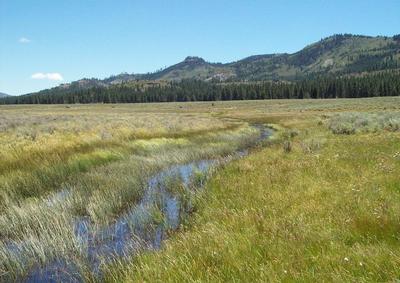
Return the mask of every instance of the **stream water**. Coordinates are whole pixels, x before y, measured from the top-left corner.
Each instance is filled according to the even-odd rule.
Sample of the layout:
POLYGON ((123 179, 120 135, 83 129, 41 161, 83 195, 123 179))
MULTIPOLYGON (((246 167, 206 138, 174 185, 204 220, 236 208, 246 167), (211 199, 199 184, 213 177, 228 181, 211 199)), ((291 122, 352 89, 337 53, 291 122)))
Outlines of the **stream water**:
MULTIPOLYGON (((74 232, 81 249, 86 256, 86 262, 96 277, 101 278, 101 265, 117 258, 135 255, 143 250, 159 249, 163 241, 171 231, 177 230, 183 218, 190 213, 192 206, 189 196, 201 188, 203 183, 211 168, 215 168, 220 161, 207 159, 184 164, 173 165, 152 176, 148 181, 148 188, 140 202, 122 215, 111 224, 105 227, 99 228, 93 227, 89 219, 84 217, 77 219, 74 224, 74 232), (180 184, 180 192, 174 191, 167 183, 180 184)), ((82 282, 83 279, 77 267, 72 262, 65 259, 58 259, 44 266, 33 269, 23 282, 82 282)), ((272 134, 272 130, 262 125, 254 125, 260 132, 258 139, 254 142, 253 146, 266 139, 272 134)), ((229 157, 225 158, 224 163, 228 162, 232 159, 239 158, 248 154, 249 148, 245 148, 237 151, 229 157)))

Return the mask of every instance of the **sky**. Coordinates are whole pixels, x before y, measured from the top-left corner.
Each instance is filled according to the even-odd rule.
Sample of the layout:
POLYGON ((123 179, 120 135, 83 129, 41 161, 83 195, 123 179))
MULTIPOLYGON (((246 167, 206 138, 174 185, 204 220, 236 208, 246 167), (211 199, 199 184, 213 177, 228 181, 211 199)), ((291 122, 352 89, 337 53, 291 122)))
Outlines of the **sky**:
POLYGON ((133 73, 142 73, 151 72, 182 61, 187 56, 199 56, 210 62, 229 62, 238 60, 251 55, 273 53, 294 52, 313 42, 336 33, 350 33, 376 36, 381 35, 392 36, 400 33, 400 0, 334 0, 293 0, 271 1, 245 0, 241 1, 209 0, 141 0, 0 0, 0 92, 17 95, 36 91, 83 78, 103 78, 124 72, 133 73))

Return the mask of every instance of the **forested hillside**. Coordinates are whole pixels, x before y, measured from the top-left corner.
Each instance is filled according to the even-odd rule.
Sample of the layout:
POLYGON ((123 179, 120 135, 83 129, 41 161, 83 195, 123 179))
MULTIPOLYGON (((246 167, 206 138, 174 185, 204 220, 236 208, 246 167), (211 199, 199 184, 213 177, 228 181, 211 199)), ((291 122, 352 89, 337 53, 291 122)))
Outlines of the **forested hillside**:
POLYGON ((199 80, 184 80, 177 82, 165 82, 153 84, 138 82, 130 82, 118 84, 107 87, 94 87, 87 89, 78 89, 73 92, 63 89, 43 91, 37 94, 9 97, 0 99, 0 104, 47 104, 70 103, 132 103, 155 102, 190 101, 244 100, 249 99, 274 99, 333 98, 351 98, 385 96, 400 96, 400 75, 398 71, 387 72, 341 77, 324 77, 309 79, 297 82, 275 82, 271 81, 257 82, 242 82, 226 83, 206 82, 199 80))
POLYGON ((18 97, 0 98, 0 103, 81 103, 102 102, 107 103, 126 102, 230 100, 277 98, 308 98, 357 97, 399 95, 398 83, 400 68, 400 35, 389 37, 380 36, 376 37, 346 34, 341 34, 328 37, 308 46, 293 54, 270 54, 253 56, 231 63, 210 63, 199 57, 189 56, 184 61, 153 73, 141 74, 124 73, 103 79, 87 78, 61 85, 57 87, 18 97))
POLYGON ((400 41, 399 36, 389 37, 375 37, 346 34, 339 34, 322 39, 318 42, 312 44, 293 54, 268 54, 252 56, 235 62, 225 64, 217 63, 210 63, 199 57, 187 57, 184 61, 160 71, 149 74, 127 76, 121 75, 125 80, 134 79, 167 80, 196 79, 202 80, 235 81, 285 80, 296 81, 311 77, 325 75, 339 75, 362 72, 367 72, 400 68, 400 41))

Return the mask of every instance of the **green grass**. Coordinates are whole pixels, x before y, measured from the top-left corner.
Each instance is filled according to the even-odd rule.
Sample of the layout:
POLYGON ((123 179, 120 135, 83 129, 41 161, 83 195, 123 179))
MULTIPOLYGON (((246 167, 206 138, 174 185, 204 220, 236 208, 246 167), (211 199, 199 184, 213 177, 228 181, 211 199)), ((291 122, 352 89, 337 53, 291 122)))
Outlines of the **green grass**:
MULTIPOLYGON (((32 266, 47 263, 56 258, 65 258, 76 264, 87 281, 96 280, 86 264, 85 252, 74 236, 72 224, 76 217, 87 216, 95 227, 103 227, 137 204, 143 195, 149 177, 168 166, 202 159, 219 158, 251 143, 257 136, 257 132, 249 123, 268 123, 277 130, 265 147, 256 147, 249 156, 223 166, 209 179, 202 173, 193 174, 192 185, 207 183, 205 189, 198 194, 183 191, 178 178, 169 179, 167 189, 181 198, 184 206, 194 213, 185 218, 181 228, 166 241, 161 251, 143 252, 140 256, 117 261, 103 266, 107 281, 148 281, 245 281, 324 281, 357 282, 394 281, 399 278, 400 256, 399 248, 400 226, 400 133, 396 127, 400 108, 399 98, 387 97, 368 99, 250 101, 205 103, 173 103, 142 105, 124 105, 34 106, 1 107, 0 158, 0 277, 12 280, 27 273, 32 266), (23 241, 24 262, 6 251, 8 241, 23 241), (22 112, 22 124, 15 118, 22 112)), ((153 223, 162 223, 165 217, 156 204, 151 212, 153 223)))
MULTIPOLYGON (((130 148, 125 157, 112 152, 100 151, 95 153, 74 155, 66 164, 58 164, 51 166, 44 166, 47 174, 37 176, 36 172, 27 173, 26 178, 21 178, 22 183, 21 188, 16 187, 12 194, 6 189, 5 200, 0 220, 0 233, 1 243, 0 248, 1 268, 8 271, 14 279, 27 273, 31 267, 38 263, 45 264, 56 258, 68 258, 79 264, 79 268, 83 270, 87 269, 85 262, 86 253, 74 237, 73 228, 73 221, 76 217, 87 216, 95 227, 101 227, 111 222, 129 208, 134 206, 141 198, 147 186, 147 179, 158 171, 169 165, 189 162, 193 160, 212 158, 217 158, 233 152, 251 142, 257 137, 257 131, 245 124, 230 130, 211 131, 200 136, 195 135, 185 138, 161 138, 133 140, 128 143, 130 148), (24 243, 22 247, 23 260, 16 258, 6 249, 6 243, 10 240, 24 243), (68 193, 60 200, 58 195, 59 191, 68 193), (50 188, 52 192, 43 195, 45 188, 50 188), (32 181, 37 179, 41 181, 37 185, 32 181)), ((86 271, 85 277, 89 280, 92 276, 90 272, 86 271)))
POLYGON ((3 128, 0 135, 0 211, 4 210, 8 202, 18 202, 25 198, 41 196, 58 190, 63 183, 68 181, 76 175, 102 165, 123 159, 132 154, 142 155, 146 151, 151 152, 154 148, 149 144, 157 142, 156 138, 164 138, 166 142, 175 146, 173 141, 180 141, 198 136, 206 136, 213 133, 238 129, 240 123, 226 122, 213 118, 206 114, 197 114, 195 124, 191 114, 185 113, 159 113, 155 114, 151 111, 140 111, 124 106, 118 107, 119 112, 115 110, 115 106, 76 106, 68 108, 63 106, 15 107, 2 107, 1 115, 3 128))
POLYGON ((193 216, 193 220, 167 242, 163 251, 145 253, 129 263, 122 263, 109 271, 109 281, 160 282, 222 282, 231 281, 252 282, 279 281, 296 282, 334 281, 339 282, 392 282, 400 277, 400 183, 398 177, 400 173, 400 159, 399 155, 400 133, 381 129, 373 133, 356 133, 350 136, 333 135, 327 126, 315 122, 314 117, 280 117, 281 124, 287 127, 296 128, 299 135, 291 138, 292 150, 288 153, 283 148, 283 143, 291 134, 284 134, 267 148, 256 152, 244 159, 236 161, 224 168, 208 183, 206 191, 197 202, 197 211, 193 216))

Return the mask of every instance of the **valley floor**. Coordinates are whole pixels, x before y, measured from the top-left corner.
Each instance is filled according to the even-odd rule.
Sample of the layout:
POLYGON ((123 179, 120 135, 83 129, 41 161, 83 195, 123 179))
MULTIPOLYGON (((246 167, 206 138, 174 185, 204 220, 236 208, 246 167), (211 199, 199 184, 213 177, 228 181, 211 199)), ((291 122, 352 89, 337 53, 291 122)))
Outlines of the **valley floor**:
MULTIPOLYGON (((0 266, 0 279, 17 280, 27 275, 38 265, 45 266, 60 257, 75 265, 83 281, 134 282, 210 282, 235 281, 248 282, 313 281, 357 282, 396 281, 400 276, 400 97, 364 99, 244 101, 231 102, 142 104, 132 105, 8 106, 0 106, 0 266), (252 149, 249 155, 222 166, 213 174, 202 191, 190 197, 191 215, 183 219, 178 231, 170 233, 160 250, 141 251, 138 256, 118 258, 114 261, 100 262, 101 278, 90 269, 87 247, 80 242, 74 232, 75 220, 83 217, 89 220, 95 231, 112 223, 130 207, 135 208, 143 195, 148 177, 172 164, 226 156, 256 139, 257 133, 251 124, 268 124, 275 129, 275 135, 265 144, 252 149)), ((165 216, 158 203, 153 203, 151 227, 161 225, 165 216)), ((187 197, 179 189, 179 180, 173 180, 178 186, 170 190, 181 197, 187 197)))
POLYGON ((130 264, 111 270, 109 280, 122 280, 138 282, 212 282, 233 281, 252 282, 279 281, 312 282, 392 282, 400 278, 400 149, 399 114, 398 109, 394 109, 395 116, 387 127, 378 128, 368 116, 372 115, 375 119, 387 115, 383 111, 399 102, 390 106, 378 99, 343 102, 343 108, 330 109, 336 101, 329 101, 318 109, 311 103, 312 111, 308 111, 295 102, 289 102, 288 108, 299 106, 298 111, 256 114, 253 110, 249 112, 236 110, 235 115, 250 120, 261 120, 281 125, 276 137, 267 148, 256 150, 250 156, 232 163, 218 173, 208 184, 204 194, 200 197, 192 221, 182 227, 182 231, 169 239, 163 251, 144 254, 130 264), (335 120, 345 119, 349 115, 359 115, 353 122, 349 119, 341 125, 335 124, 335 120), (343 114, 344 107, 362 114, 343 114), (340 134, 339 128, 352 128, 351 133, 340 134), (334 112, 342 113, 338 117, 334 112), (377 117, 370 113, 379 113, 377 117))

